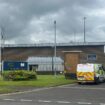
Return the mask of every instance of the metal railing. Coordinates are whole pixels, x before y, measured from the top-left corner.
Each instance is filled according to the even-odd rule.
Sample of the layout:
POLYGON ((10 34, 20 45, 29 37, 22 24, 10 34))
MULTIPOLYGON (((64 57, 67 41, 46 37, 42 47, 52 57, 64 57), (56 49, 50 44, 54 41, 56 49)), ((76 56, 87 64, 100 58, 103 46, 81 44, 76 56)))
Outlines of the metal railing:
MULTIPOLYGON (((4 47, 54 47, 54 43, 37 43, 35 44, 4 44, 4 47)), ((87 45, 105 45, 105 42, 84 42, 86 43, 82 42, 72 42, 68 43, 56 43, 56 46, 74 46, 87 45)), ((0 45, 0 47, 1 47, 1 46, 0 45)))

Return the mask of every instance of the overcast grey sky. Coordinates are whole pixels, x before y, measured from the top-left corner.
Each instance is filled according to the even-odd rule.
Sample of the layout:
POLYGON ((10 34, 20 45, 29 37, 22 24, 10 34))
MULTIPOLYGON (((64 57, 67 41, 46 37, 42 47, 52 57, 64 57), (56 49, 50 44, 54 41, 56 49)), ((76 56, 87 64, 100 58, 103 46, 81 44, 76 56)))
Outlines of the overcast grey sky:
POLYGON ((75 42, 83 42, 83 17, 86 17, 86 41, 91 42, 89 41, 96 42, 100 42, 105 41, 105 0, 0 0, 0 24, 5 30, 5 37, 6 43, 18 43, 22 44, 22 43, 26 44, 31 43, 45 43, 54 42, 54 20, 56 20, 57 24, 57 42, 65 43, 77 41, 75 42))

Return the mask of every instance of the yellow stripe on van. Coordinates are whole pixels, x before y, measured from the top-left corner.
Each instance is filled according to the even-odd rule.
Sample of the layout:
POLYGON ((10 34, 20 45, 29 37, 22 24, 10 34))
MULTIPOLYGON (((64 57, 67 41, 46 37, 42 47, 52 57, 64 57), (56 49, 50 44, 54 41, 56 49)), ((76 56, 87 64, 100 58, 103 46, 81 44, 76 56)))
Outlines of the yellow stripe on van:
POLYGON ((93 82, 94 78, 94 72, 77 72, 77 79, 80 80, 84 80, 91 81, 92 80, 93 82))

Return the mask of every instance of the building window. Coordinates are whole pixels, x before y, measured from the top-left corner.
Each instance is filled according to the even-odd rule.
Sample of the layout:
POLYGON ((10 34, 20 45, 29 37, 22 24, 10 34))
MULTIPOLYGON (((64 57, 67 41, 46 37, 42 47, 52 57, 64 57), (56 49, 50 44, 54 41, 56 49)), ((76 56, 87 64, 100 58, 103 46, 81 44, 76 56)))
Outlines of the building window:
POLYGON ((87 60, 90 61, 96 61, 97 59, 97 58, 96 54, 88 54, 87 56, 87 60))

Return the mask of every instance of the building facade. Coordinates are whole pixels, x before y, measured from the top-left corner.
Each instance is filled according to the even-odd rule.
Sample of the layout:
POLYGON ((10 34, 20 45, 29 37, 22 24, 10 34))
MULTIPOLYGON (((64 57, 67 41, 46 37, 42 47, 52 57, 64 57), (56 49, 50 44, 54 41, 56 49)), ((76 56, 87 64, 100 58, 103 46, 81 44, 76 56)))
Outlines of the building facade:
MULTIPOLYGON (((76 43, 76 44, 71 43, 67 43, 65 44, 57 44, 56 49, 57 47, 56 53, 57 57, 60 57, 63 61, 64 59, 65 70, 67 67, 69 71, 70 68, 71 73, 75 73, 76 71, 76 67, 77 63, 100 63, 104 65, 105 65, 105 58, 104 47, 105 43, 76 43), (69 67, 69 65, 72 65, 72 67, 69 67)), ((5 61, 11 60, 12 61, 26 61, 29 57, 33 56, 34 57, 53 57, 54 55, 54 48, 53 44, 40 44, 38 45, 6 45, 3 49, 2 59, 5 61)))

